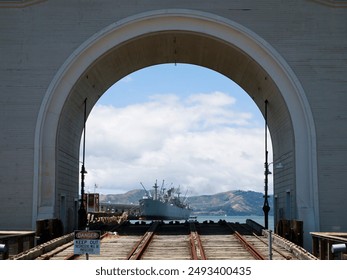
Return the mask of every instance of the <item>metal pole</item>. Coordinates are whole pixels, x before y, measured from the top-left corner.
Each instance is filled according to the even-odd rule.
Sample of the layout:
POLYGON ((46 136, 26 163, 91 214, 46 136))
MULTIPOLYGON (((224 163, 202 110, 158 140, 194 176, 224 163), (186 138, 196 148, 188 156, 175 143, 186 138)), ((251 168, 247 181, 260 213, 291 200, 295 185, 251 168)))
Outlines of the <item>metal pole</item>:
POLYGON ((263 207, 264 217, 264 224, 265 229, 268 229, 268 214, 270 210, 270 207, 268 201, 268 181, 269 169, 268 158, 267 139, 267 112, 268 100, 265 100, 265 161, 264 165, 265 169, 264 176, 265 174, 264 187, 264 203, 263 207))
POLYGON ((272 255, 273 257, 272 250, 272 230, 269 230, 269 234, 268 238, 269 238, 268 242, 269 246, 268 244, 269 248, 269 260, 272 260, 272 255))
POLYGON ((86 172, 87 173, 85 169, 85 148, 86 128, 86 105, 87 97, 84 101, 84 123, 83 142, 83 157, 81 171, 81 200, 80 207, 78 213, 78 228, 81 229, 85 229, 85 228, 87 224, 87 213, 84 204, 84 198, 85 190, 84 192, 85 185, 84 180, 86 172))

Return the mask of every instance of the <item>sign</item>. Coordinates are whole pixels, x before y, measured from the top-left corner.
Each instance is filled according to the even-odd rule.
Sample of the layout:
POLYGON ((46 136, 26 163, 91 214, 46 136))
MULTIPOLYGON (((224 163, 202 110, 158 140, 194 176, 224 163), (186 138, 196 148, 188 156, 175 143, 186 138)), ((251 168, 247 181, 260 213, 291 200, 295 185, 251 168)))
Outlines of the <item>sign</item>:
POLYGON ((84 231, 80 230, 82 231, 75 231, 74 246, 74 254, 100 254, 100 240, 101 232, 99 231, 90 231, 86 230, 84 231))

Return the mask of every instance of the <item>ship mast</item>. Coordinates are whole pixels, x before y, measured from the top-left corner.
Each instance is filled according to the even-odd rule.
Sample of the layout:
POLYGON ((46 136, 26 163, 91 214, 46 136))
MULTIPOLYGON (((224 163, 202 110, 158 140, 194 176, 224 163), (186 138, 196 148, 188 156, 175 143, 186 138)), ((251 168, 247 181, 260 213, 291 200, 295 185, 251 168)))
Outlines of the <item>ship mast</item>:
POLYGON ((158 200, 158 190, 157 179, 154 186, 153 185, 154 191, 154 200, 158 200))

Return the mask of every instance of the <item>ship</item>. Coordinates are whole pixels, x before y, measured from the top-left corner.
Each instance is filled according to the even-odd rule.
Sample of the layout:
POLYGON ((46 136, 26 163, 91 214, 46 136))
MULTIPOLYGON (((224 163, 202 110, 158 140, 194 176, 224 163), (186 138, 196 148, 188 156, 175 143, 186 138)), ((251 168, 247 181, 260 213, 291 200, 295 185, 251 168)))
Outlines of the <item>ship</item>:
POLYGON ((184 200, 180 198, 180 193, 179 188, 170 187, 167 191, 164 187, 164 181, 159 191, 158 189, 159 187, 156 180, 154 187, 153 185, 154 190, 153 194, 147 191, 141 182, 141 184, 147 194, 143 198, 139 200, 140 209, 139 218, 143 220, 188 220, 192 211, 192 210, 186 202, 186 197, 184 200))

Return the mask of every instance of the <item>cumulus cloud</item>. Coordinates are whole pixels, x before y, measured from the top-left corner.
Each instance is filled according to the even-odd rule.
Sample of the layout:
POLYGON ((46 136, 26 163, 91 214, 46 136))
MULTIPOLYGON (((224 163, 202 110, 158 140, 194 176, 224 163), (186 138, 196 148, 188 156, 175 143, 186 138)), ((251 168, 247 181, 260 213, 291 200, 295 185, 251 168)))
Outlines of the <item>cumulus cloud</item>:
POLYGON ((220 92, 191 94, 183 98, 173 94, 154 95, 146 102, 120 107, 108 105, 96 105, 87 122, 86 157, 86 166, 88 173, 86 177, 86 187, 92 189, 95 183, 100 187, 99 191, 103 193, 120 193, 137 188, 141 188, 140 181, 150 188, 157 178, 160 183, 163 179, 169 184, 180 185, 183 191, 188 190, 188 195, 209 194, 235 189, 263 191, 263 171, 264 154, 263 127, 257 127, 253 122, 253 116, 249 113, 236 110, 237 100, 228 94, 220 92))

